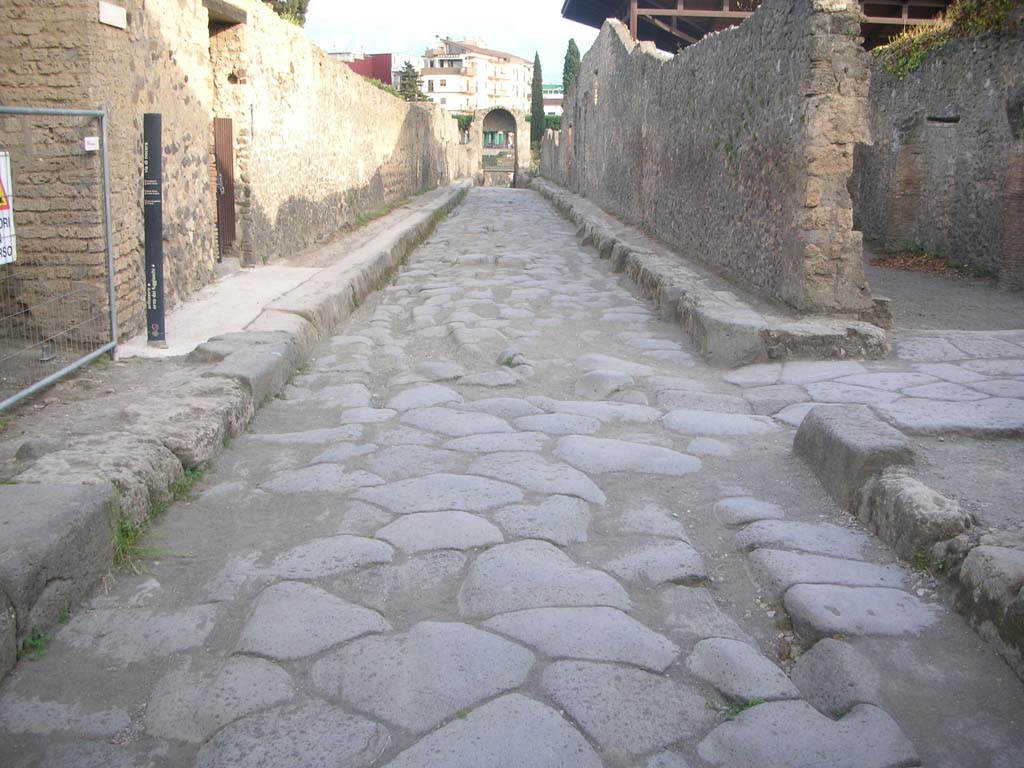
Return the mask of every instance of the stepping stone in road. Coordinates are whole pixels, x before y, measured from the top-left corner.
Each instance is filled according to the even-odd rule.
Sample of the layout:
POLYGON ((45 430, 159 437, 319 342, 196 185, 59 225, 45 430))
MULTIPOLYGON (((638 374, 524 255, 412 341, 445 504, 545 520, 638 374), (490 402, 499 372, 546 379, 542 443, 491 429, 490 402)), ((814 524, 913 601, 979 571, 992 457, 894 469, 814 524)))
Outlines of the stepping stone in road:
POLYGON ((726 697, 734 701, 744 703, 757 699, 765 701, 792 699, 800 699, 800 693, 783 671, 752 646, 746 643, 726 638, 710 638, 696 644, 686 663, 689 670, 698 677, 712 684, 726 697))
POLYGON ((788 589, 796 584, 829 584, 852 586, 903 588, 906 575, 901 567, 892 565, 879 565, 853 560, 840 559, 803 553, 769 549, 759 549, 748 555, 754 579, 777 597, 781 597, 788 589))
POLYGON ((656 672, 663 672, 675 659, 679 651, 678 647, 664 636, 654 632, 619 610, 603 607, 580 607, 576 608, 545 608, 520 611, 497 616, 483 623, 487 628, 518 640, 553 658, 569 658, 634 664, 656 672))
POLYGON ((484 413, 459 411, 444 407, 431 407, 409 410, 401 418, 402 423, 430 431, 456 437, 485 433, 512 432, 513 428, 503 419, 484 413))
POLYGON ((702 465, 699 459, 662 447, 611 439, 605 439, 579 435, 573 435, 559 439, 554 455, 589 473, 625 472, 674 476, 682 476, 699 471, 702 465))
POLYGON ((633 668, 591 662, 559 661, 549 666, 543 674, 542 685, 551 697, 607 752, 622 759, 653 751, 690 737, 703 730, 713 716, 706 706, 704 698, 664 677, 633 668))
POLYGON ((767 417, 699 410, 681 409, 671 411, 664 416, 663 423, 670 429, 687 434, 717 437, 731 437, 763 435, 773 431, 777 428, 767 417))
POLYGON ((503 508, 494 514, 495 521, 510 535, 522 538, 542 539, 563 546, 573 543, 587 541, 591 516, 587 502, 575 497, 555 495, 536 505, 520 505, 503 508))
POLYGON ((376 536, 409 553, 413 553, 441 549, 465 550, 488 545, 499 544, 504 541, 501 531, 491 523, 479 517, 460 511, 417 513, 404 516, 377 531, 376 536))
POLYGON ((734 546, 748 552, 756 548, 792 549, 807 552, 851 559, 863 559, 862 553, 871 540, 863 533, 826 523, 814 524, 783 520, 761 520, 748 525, 734 536, 734 546))
POLYGON ((255 608, 240 636, 237 647, 238 652, 260 655, 280 661, 305 657, 365 634, 390 630, 391 626, 376 612, 348 603, 321 589, 300 582, 280 582, 265 589, 257 599, 255 608))
POLYGON ((314 701, 296 705, 286 705, 238 720, 223 729, 199 750, 195 768, 235 768, 242 765, 254 768, 270 768, 274 766, 287 766, 291 768, 323 768, 327 766, 344 766, 348 768, 368 768, 376 763, 389 741, 388 733, 380 726, 364 718, 348 714, 323 702, 314 701))
POLYGON ((526 451, 539 452, 552 439, 549 435, 538 432, 515 432, 474 435, 450 440, 444 443, 442 447, 446 449, 470 453, 522 452, 526 451))
POLYGON ((348 535, 340 535, 313 540, 277 556, 266 572, 270 575, 285 579, 315 579, 357 569, 366 565, 391 561, 394 552, 389 545, 375 539, 348 535))
POLYGON ((784 599, 784 604, 792 619, 798 634, 805 639, 814 639, 841 634, 852 636, 878 635, 893 636, 915 634, 935 623, 941 610, 938 606, 924 603, 911 594, 896 589, 865 587, 856 588, 831 585, 800 584, 788 589, 784 599))
POLYGON ((581 734, 556 712, 547 706, 519 694, 510 694, 489 703, 427 736, 389 762, 387 768, 546 768, 602 768, 602 761, 581 734))
POLYGON ((480 511, 496 507, 520 502, 523 498, 522 490, 514 486, 486 478, 440 473, 391 483, 375 488, 362 489, 353 494, 354 498, 378 505, 397 513, 404 514, 418 512, 456 510, 461 511, 480 511))
POLYGON ((762 704, 746 710, 733 720, 717 727, 700 743, 698 751, 701 758, 714 766, 755 766, 759 768, 901 768, 919 765, 916 752, 897 724, 882 710, 870 705, 859 705, 837 722, 820 714, 804 701, 785 701, 762 704))
POLYGON ((153 736, 192 743, 201 743, 218 730, 232 721, 290 699, 293 693, 291 676, 279 666, 263 659, 236 655, 228 659, 219 670, 191 669, 192 661, 186 660, 184 666, 166 672, 153 690, 145 714, 146 732, 153 736))
POLYGON ((534 654, 521 646, 464 624, 421 622, 404 633, 389 637, 375 636, 355 641, 320 660, 312 668, 312 679, 317 688, 330 698, 340 697, 356 708, 411 732, 420 733, 430 730, 466 708, 523 684, 534 663, 534 654))
POLYGON ((458 596, 460 614, 465 617, 494 615, 528 608, 582 606, 606 606, 629 610, 631 601, 621 585, 605 573, 578 565, 570 557, 550 543, 532 540, 527 540, 498 546, 478 556, 471 567, 458 596))
POLYGON ((461 395, 446 386, 434 384, 427 384, 405 390, 387 402, 387 408, 402 412, 417 408, 422 408, 451 403, 460 403, 464 400, 461 395))
POLYGON ((566 464, 551 463, 533 453, 517 452, 487 454, 473 462, 468 469, 469 474, 480 475, 504 481, 532 491, 547 494, 558 494, 574 496, 602 505, 606 502, 605 494, 584 474, 566 464))
POLYGON ((670 542, 659 541, 637 548, 607 563, 605 569, 627 581, 657 585, 666 583, 685 584, 694 584, 705 580, 707 576, 703 558, 689 543, 681 541, 670 542))
POLYGON ((713 511, 716 517, 723 525, 732 526, 738 526, 765 519, 783 519, 786 515, 780 506, 748 496, 742 496, 723 499, 715 504, 713 511))

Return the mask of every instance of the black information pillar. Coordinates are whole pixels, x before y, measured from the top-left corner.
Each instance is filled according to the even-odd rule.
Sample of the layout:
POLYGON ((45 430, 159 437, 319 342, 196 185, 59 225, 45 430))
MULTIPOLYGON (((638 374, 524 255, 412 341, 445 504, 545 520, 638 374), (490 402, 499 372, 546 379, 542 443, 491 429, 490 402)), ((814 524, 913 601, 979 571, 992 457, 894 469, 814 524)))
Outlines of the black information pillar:
POLYGON ((164 294, 164 264, 163 241, 162 190, 162 115, 154 113, 145 113, 144 118, 143 154, 144 158, 144 201, 145 253, 145 280, 148 340, 150 344, 161 346, 166 345, 164 294))

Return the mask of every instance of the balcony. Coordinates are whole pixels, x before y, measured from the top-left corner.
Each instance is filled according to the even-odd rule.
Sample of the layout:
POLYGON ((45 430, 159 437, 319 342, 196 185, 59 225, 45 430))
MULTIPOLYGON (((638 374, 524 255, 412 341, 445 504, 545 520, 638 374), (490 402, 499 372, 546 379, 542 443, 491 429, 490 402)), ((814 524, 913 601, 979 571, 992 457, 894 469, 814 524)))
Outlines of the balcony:
POLYGON ((421 70, 421 77, 426 76, 437 76, 441 77, 448 76, 467 76, 469 72, 468 68, 464 67, 460 68, 448 67, 429 67, 421 70))

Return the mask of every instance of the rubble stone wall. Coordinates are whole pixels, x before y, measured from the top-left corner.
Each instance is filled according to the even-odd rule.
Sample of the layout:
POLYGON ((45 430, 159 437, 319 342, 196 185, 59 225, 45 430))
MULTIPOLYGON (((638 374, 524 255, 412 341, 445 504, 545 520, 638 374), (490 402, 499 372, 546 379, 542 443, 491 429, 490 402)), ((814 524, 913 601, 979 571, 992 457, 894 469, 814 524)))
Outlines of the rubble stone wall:
MULTIPOLYGON (((302 31, 256 0, 229 0, 246 14, 246 24, 212 25, 202 0, 116 0, 127 14, 127 29, 100 24, 96 0, 9 0, 0 5, 0 26, 8 32, 0 49, 0 103, 7 106, 108 109, 116 291, 122 339, 144 330, 144 235, 142 211, 142 121, 146 111, 163 114, 165 296, 170 308, 213 279, 218 254, 216 196, 211 174, 214 117, 232 117, 235 140, 236 217, 241 255, 249 262, 270 261, 331 237, 363 215, 424 189, 474 174, 480 159, 469 147, 460 146, 456 121, 437 106, 409 104, 377 88, 312 45, 302 31)), ((98 135, 97 123, 79 118, 0 117, 0 150, 10 151, 17 189, 15 218, 19 248, 16 306, 38 308, 24 318, 40 327, 69 322, 107 307, 100 155, 83 150, 83 137, 98 135), (60 319, 47 318, 46 300, 74 289, 86 297, 80 308, 64 305, 60 319)))
POLYGON ((1024 289, 1024 78, 1024 27, 1016 33, 991 34, 952 42, 929 54, 919 69, 900 79, 874 64, 870 95, 870 108, 873 145, 858 146, 855 156, 855 173, 850 184, 855 210, 855 226, 886 249, 901 249, 913 244, 956 263, 998 274, 1002 286, 1024 289))
POLYGON ((864 313, 873 303, 863 271, 861 234, 853 229, 852 205, 847 183, 852 172, 854 145, 869 140, 866 110, 870 61, 857 41, 859 26, 857 4, 843 0, 766 0, 759 11, 739 26, 707 38, 672 57, 646 44, 636 45, 622 24, 609 20, 583 61, 579 79, 565 96, 562 132, 547 134, 542 146, 541 175, 589 198, 609 212, 646 231, 756 293, 806 312, 864 313))

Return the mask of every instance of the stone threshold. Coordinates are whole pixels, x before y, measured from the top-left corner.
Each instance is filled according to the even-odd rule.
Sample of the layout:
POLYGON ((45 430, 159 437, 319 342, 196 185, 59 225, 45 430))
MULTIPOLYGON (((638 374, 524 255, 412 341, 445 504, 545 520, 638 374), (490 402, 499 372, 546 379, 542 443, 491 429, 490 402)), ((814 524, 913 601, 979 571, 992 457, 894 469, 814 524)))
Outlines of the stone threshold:
POLYGON ((917 462, 911 442, 900 432, 878 418, 864 405, 823 405, 811 409, 796 433, 793 451, 807 463, 840 506, 856 516, 913 567, 946 577, 955 588, 954 606, 1024 681, 1024 534, 981 529, 973 516, 961 511, 959 503, 933 490, 912 476, 911 467, 917 462))
POLYGON ((9 484, 0 484, 0 673, 0 680, 15 667, 19 648, 31 631, 46 635, 111 572, 114 561, 114 528, 122 518, 138 526, 150 518, 151 508, 172 501, 174 487, 190 469, 200 468, 222 453, 229 441, 242 433, 262 404, 279 392, 306 362, 317 344, 329 335, 372 293, 384 285, 407 257, 465 197, 472 182, 449 184, 427 207, 396 217, 396 224, 352 250, 267 306, 243 331, 212 338, 189 355, 181 365, 194 371, 185 387, 156 390, 148 400, 132 404, 147 417, 130 435, 113 420, 109 431, 75 439, 37 458, 9 484))
MULTIPOLYGON (((716 366, 733 367, 762 362, 798 359, 884 359, 891 351, 885 330, 862 320, 825 316, 798 316, 759 300, 739 295, 734 287, 637 229, 618 220, 593 203, 545 179, 534 178, 529 186, 547 198, 561 214, 578 225, 584 245, 592 244, 616 272, 625 272, 646 297, 656 302, 665 318, 678 321, 705 361, 716 366)), ((883 316, 888 306, 884 299, 875 302, 883 316)))

